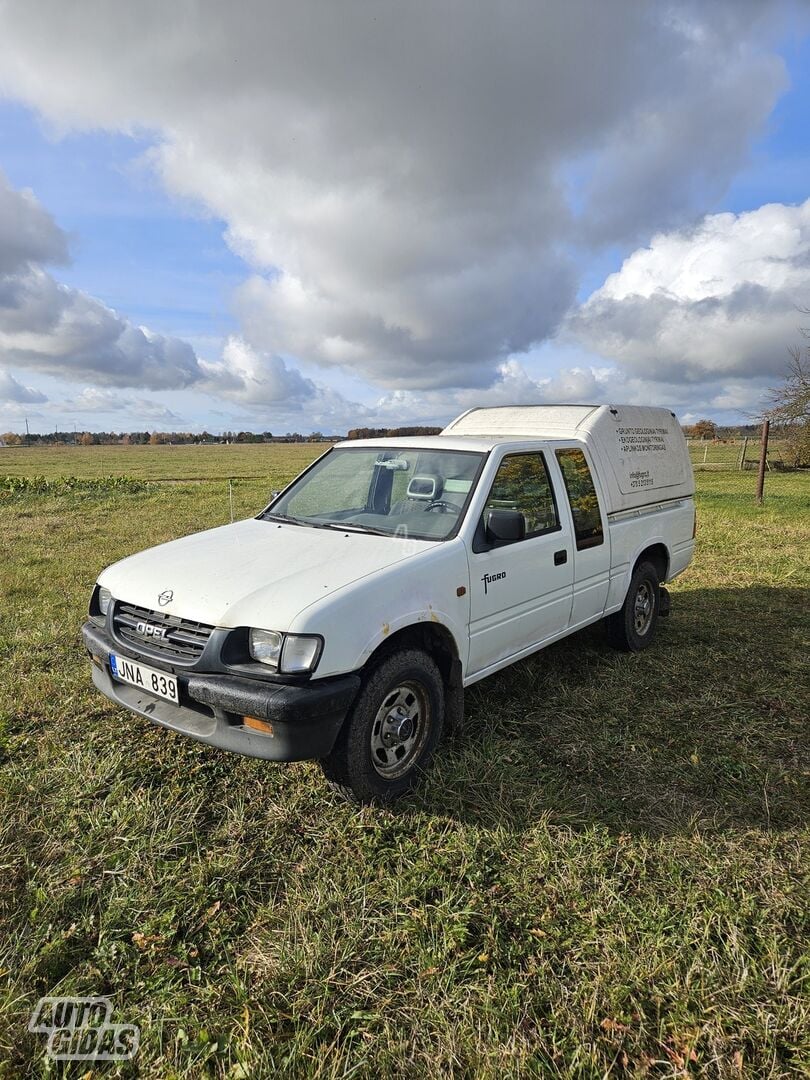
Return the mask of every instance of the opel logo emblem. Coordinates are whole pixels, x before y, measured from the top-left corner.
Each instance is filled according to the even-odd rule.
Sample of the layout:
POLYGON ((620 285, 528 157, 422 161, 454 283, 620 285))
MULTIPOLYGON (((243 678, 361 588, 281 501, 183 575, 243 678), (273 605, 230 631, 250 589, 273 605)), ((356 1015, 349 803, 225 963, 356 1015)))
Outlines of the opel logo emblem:
POLYGON ((158 597, 158 601, 160 606, 165 606, 170 603, 173 599, 173 591, 170 589, 166 589, 160 593, 158 597))

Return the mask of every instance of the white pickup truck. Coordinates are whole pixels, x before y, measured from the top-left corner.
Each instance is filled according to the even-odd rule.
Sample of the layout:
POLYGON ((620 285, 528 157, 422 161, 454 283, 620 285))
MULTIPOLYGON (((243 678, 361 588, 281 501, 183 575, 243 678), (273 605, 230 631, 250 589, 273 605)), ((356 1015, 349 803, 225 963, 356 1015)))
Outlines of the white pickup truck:
POLYGON ((132 555, 103 571, 92 594, 83 636, 97 689, 135 713, 213 746, 276 761, 319 759, 327 777, 345 793, 363 801, 389 800, 411 788, 435 752, 444 726, 461 720, 465 687, 602 618, 611 644, 634 652, 648 647, 670 602, 663 585, 687 568, 695 546, 694 474, 676 415, 658 407, 560 405, 474 409, 457 418, 439 436, 342 442, 332 447, 271 501, 257 517, 199 533, 132 555))

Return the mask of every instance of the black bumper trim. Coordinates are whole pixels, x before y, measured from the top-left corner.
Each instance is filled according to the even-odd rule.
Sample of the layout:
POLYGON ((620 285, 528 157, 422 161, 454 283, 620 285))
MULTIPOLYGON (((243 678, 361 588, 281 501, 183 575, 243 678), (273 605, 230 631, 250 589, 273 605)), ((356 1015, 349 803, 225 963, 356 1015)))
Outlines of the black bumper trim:
MULTIPOLYGON (((245 755, 280 761, 292 761, 322 758, 329 753, 360 686, 360 675, 352 674, 294 685, 266 682, 232 675, 177 673, 181 701, 179 705, 157 698, 113 677, 109 666, 109 652, 125 655, 133 652, 107 640, 100 627, 88 621, 81 629, 84 643, 90 653, 102 661, 91 665, 94 685, 111 700, 152 721, 207 744, 245 755), (272 732, 263 733, 246 727, 241 722, 244 715, 256 717, 272 724, 272 732)), ((133 654, 131 658, 155 667, 153 660, 133 654)))
POLYGON ((311 722, 336 713, 344 715, 356 695, 360 682, 359 676, 352 675, 326 680, 320 683, 316 680, 299 685, 263 683, 235 676, 219 675, 188 675, 187 690, 190 697, 204 705, 241 715, 247 714, 272 721, 288 723, 311 722))

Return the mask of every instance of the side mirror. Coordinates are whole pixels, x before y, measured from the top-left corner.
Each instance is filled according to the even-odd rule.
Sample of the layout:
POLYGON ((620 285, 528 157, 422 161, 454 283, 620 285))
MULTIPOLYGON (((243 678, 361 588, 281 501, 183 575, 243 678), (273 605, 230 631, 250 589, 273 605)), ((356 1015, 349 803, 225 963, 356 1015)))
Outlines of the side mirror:
POLYGON ((488 542, 496 544, 503 544, 510 543, 524 539, 526 530, 524 515, 515 510, 499 509, 492 509, 487 512, 485 522, 485 531, 488 542))

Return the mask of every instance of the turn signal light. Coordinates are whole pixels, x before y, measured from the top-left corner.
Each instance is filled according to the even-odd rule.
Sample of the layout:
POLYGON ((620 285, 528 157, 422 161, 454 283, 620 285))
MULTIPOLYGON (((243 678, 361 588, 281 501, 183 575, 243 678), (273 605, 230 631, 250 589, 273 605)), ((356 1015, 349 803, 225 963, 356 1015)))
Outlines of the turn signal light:
POLYGON ((265 734, 273 735, 274 733, 272 724, 265 720, 251 716, 246 715, 241 718, 244 726, 261 732, 265 734))

